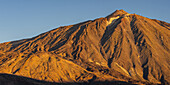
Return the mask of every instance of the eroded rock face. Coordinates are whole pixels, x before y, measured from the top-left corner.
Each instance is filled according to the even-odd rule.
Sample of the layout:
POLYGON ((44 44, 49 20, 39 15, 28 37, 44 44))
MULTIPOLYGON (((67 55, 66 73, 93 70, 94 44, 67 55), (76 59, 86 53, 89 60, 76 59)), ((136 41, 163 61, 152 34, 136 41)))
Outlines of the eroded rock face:
POLYGON ((150 19, 134 14, 129 14, 122 10, 118 10, 110 15, 104 18, 100 18, 92 21, 88 21, 73 25, 61 27, 55 29, 32 38, 22 40, 3 43, 0 44, 0 72, 3 73, 13 74, 41 80, 57 82, 79 82, 106 81, 117 81, 117 80, 126 82, 131 81, 131 83, 169 83, 170 77, 169 73, 170 71, 170 46, 169 42, 170 32, 170 24, 162 21, 154 20, 150 19))

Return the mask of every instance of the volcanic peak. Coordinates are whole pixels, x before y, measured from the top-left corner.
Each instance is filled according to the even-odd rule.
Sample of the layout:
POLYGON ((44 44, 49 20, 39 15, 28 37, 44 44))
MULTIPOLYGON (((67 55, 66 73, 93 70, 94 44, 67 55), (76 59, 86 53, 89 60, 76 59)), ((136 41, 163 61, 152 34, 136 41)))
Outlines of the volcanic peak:
POLYGON ((74 25, 64 26, 54 29, 48 32, 44 33, 32 38, 16 41, 9 42, 0 44, 0 85, 2 80, 1 75, 2 73, 13 74, 30 78, 54 82, 87 82, 91 83, 97 81, 125 81, 134 84, 149 84, 153 82, 155 84, 168 84, 170 79, 170 75, 168 75, 170 70, 169 55, 170 57, 169 44, 169 34, 170 24, 165 22, 150 19, 139 15, 133 14, 129 14, 123 10, 116 10, 115 12, 106 17, 79 23, 74 25))
POLYGON ((110 19, 112 17, 121 16, 129 13, 127 13, 127 12, 121 9, 122 10, 117 10, 106 17, 106 18, 110 19))
POLYGON ((128 17, 130 14, 125 11, 121 9, 122 10, 117 10, 111 14, 106 17, 107 19, 107 26, 111 25, 113 23, 117 20, 125 17, 128 17))

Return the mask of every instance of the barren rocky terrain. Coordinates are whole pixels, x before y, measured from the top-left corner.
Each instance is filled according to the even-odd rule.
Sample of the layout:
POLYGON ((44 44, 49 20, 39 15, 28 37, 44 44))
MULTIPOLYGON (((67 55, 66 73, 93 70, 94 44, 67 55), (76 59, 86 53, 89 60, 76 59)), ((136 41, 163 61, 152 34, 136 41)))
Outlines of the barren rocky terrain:
POLYGON ((3 82, 3 84, 18 84, 24 82, 29 82, 31 84, 48 84, 54 82, 56 82, 52 84, 60 84, 64 83, 71 84, 123 84, 170 84, 170 30, 170 24, 162 21, 147 18, 136 14, 130 14, 122 10, 116 10, 115 12, 106 17, 96 19, 87 21, 72 25, 59 27, 48 32, 44 33, 32 38, 2 43, 0 45, 0 82, 3 82))

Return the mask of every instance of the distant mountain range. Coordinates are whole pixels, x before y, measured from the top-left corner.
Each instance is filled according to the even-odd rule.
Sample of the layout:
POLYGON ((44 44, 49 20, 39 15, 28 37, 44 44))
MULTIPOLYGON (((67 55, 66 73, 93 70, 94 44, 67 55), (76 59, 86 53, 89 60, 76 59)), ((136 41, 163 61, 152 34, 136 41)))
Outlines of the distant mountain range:
POLYGON ((136 14, 130 14, 122 10, 117 10, 106 17, 79 23, 77 24, 67 26, 63 26, 29 39, 25 39, 21 40, 8 42, 0 44, 0 84, 7 84, 11 85, 20 84, 45 84, 91 84, 91 85, 96 84, 170 84, 170 24, 162 21, 147 18, 136 14))

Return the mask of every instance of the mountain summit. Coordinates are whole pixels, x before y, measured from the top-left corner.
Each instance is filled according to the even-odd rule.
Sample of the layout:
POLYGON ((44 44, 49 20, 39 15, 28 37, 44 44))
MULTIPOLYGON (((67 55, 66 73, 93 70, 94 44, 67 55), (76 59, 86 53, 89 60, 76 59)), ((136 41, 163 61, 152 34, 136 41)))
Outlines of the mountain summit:
MULTIPOLYGON (((169 42, 170 32, 170 24, 162 21, 150 19, 139 15, 134 14, 130 14, 122 10, 116 10, 115 12, 104 18, 101 18, 67 26, 63 26, 29 39, 25 39, 21 40, 8 42, 0 44, 0 73, 4 73, 16 75, 18 76, 22 76, 39 80, 50 81, 48 82, 68 83, 66 82, 76 83, 85 82, 89 84, 98 84, 95 82, 103 82, 103 84, 108 84, 108 82, 116 84, 120 84, 120 82, 126 84, 170 84, 170 46, 169 42), (112 82, 114 81, 121 81, 118 83, 112 82)), ((0 76, 0 82, 5 80, 0 76)))
POLYGON ((126 14, 130 14, 125 11, 121 9, 122 10, 117 10, 105 18, 107 18, 119 16, 125 15, 126 14))

